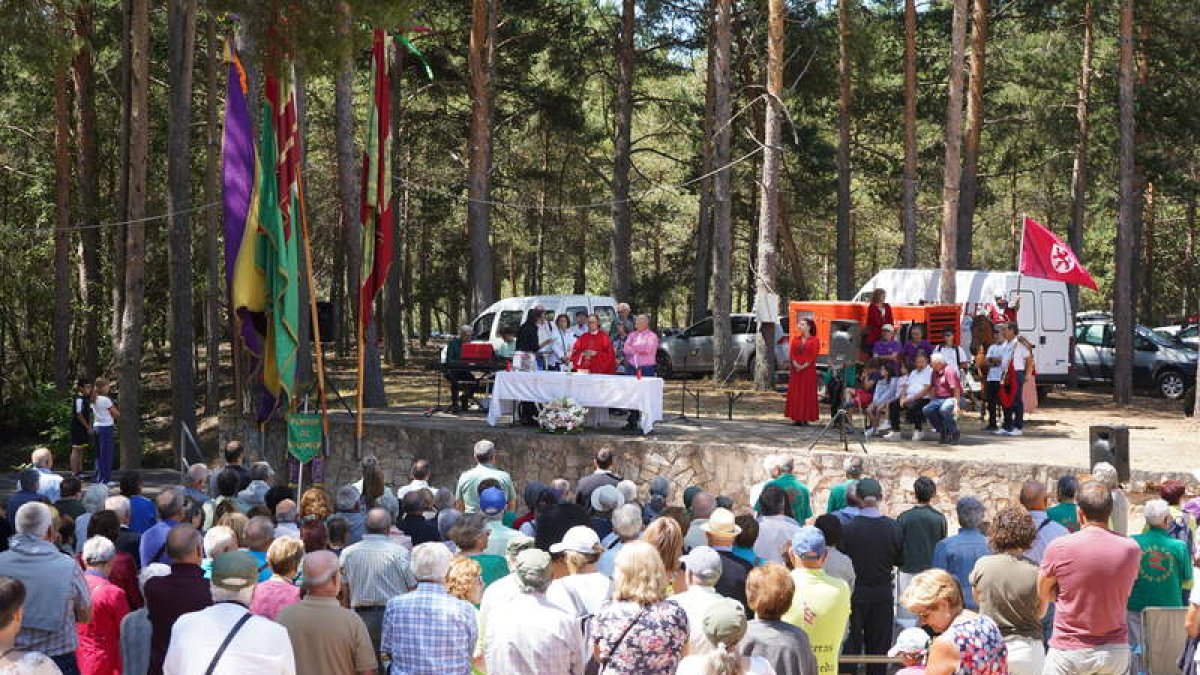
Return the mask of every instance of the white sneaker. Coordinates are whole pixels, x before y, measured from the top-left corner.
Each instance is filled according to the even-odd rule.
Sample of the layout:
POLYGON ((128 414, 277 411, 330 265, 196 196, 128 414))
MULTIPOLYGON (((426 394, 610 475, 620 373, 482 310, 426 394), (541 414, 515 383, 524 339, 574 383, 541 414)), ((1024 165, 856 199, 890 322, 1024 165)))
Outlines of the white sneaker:
POLYGON ((877 432, 886 432, 891 430, 890 421, 884 419, 877 428, 877 432))
POLYGON ((991 434, 998 436, 1006 436, 1010 433, 1002 428, 997 429, 992 431, 991 434))
POLYGON ((924 440, 924 435, 921 430, 917 430, 913 432, 911 441, 918 442, 924 440))
POLYGON ((864 432, 865 437, 869 438, 876 435, 876 429, 872 427, 867 427, 864 432))
POLYGON ((883 436, 883 440, 890 441, 897 441, 902 440, 902 434, 898 431, 892 431, 883 436))
POLYGON ((1008 436, 1023 436, 1023 430, 1019 428, 1015 428, 1010 431, 1006 432, 1008 436))

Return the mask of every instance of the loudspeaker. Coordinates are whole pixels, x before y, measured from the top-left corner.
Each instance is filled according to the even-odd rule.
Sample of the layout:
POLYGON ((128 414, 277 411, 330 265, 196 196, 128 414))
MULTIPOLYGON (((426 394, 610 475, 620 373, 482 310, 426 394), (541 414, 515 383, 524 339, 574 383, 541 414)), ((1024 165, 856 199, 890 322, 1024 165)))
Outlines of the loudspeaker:
POLYGON ((337 340, 337 333, 336 324, 334 320, 334 308, 332 303, 328 301, 319 301, 316 303, 318 324, 322 342, 328 344, 337 340))
POLYGON ((1119 480, 1123 483, 1129 483, 1131 476, 1129 438, 1129 430, 1127 426, 1121 425, 1112 426, 1090 426, 1089 434, 1090 466, 1094 467, 1097 462, 1107 462, 1117 469, 1119 480))
POLYGON ((845 365, 857 362, 862 341, 862 326, 855 320, 831 320, 830 325, 830 342, 828 350, 829 363, 836 365, 845 365))

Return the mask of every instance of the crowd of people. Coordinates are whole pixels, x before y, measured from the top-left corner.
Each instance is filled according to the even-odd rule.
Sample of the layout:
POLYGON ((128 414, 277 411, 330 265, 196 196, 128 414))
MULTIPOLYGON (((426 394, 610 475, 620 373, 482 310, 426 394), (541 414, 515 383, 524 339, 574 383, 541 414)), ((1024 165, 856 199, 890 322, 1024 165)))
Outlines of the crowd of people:
MULTIPOLYGON (((1004 294, 998 294, 987 318, 995 328, 993 343, 980 346, 980 353, 973 356, 970 350, 956 343, 956 329, 945 329, 936 343, 929 340, 921 323, 909 325, 905 340, 900 340, 884 290, 876 289, 868 307, 862 342, 861 363, 850 367, 835 366, 828 388, 836 409, 860 417, 866 437, 877 436, 890 441, 903 440, 903 422, 911 425, 913 442, 936 438, 940 444, 958 445, 961 435, 960 420, 971 390, 967 385, 972 378, 980 381, 978 403, 987 420, 984 430, 1000 436, 1023 436, 1025 423, 1026 375, 1035 372, 1033 345, 1021 335, 1016 318, 1020 303, 1010 306, 1004 294)), ((785 414, 796 425, 805 426, 820 419, 817 366, 821 346, 813 319, 800 319, 789 352, 789 382, 785 414)))
POLYGON ((311 486, 298 496, 263 463, 246 464, 240 443, 228 444, 220 471, 192 464, 179 485, 145 498, 137 472, 124 473, 118 491, 35 467, 25 471, 6 511, 12 529, 0 558, 0 672, 102 675, 259 673, 344 674, 739 674, 815 675, 841 671, 883 675, 892 663, 905 666, 901 673, 1145 674, 1143 609, 1186 606, 1191 655, 1200 636, 1200 593, 1191 590, 1200 498, 1187 501, 1185 485, 1169 479, 1142 509, 1146 530, 1128 536, 1129 503, 1111 465, 1096 465, 1086 483, 1065 475, 1053 487, 1029 480, 1004 508, 992 509, 973 496, 961 495, 953 505, 958 529, 952 533, 932 477, 885 487, 913 498, 901 508, 858 455, 845 460, 846 480, 832 487, 822 513, 790 456, 772 455, 764 463, 767 479, 750 487, 747 503, 691 485, 675 500, 671 483, 661 476, 642 486, 620 477, 612 451, 598 450, 586 475, 518 486, 503 468, 494 443, 482 439, 471 450, 474 464, 451 485, 435 486, 430 461, 415 460, 407 484, 389 486, 375 456, 361 459, 361 479, 345 486, 311 486))

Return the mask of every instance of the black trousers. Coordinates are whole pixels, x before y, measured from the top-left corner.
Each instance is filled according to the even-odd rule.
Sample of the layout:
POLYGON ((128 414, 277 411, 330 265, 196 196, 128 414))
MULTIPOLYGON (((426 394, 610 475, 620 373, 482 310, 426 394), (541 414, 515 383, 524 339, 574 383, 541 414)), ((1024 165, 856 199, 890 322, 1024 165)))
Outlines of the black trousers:
MULTIPOLYGON (((846 655, 857 655, 861 654, 886 655, 892 641, 894 614, 894 606, 891 600, 869 602, 852 602, 852 610, 849 623, 849 631, 843 651, 846 655)), ((866 675, 887 675, 887 664, 874 664, 866 666, 866 675)), ((855 673, 856 666, 844 666, 839 671, 843 673, 855 673)))
POLYGON ((984 391, 986 406, 988 426, 993 428, 997 426, 998 415, 1001 407, 999 399, 1000 381, 986 381, 984 391))
POLYGON ((893 431, 899 432, 901 428, 901 411, 906 412, 905 416, 916 430, 921 430, 925 420, 922 408, 928 403, 928 399, 911 400, 906 406, 901 406, 899 401, 893 401, 889 406, 889 420, 893 431))

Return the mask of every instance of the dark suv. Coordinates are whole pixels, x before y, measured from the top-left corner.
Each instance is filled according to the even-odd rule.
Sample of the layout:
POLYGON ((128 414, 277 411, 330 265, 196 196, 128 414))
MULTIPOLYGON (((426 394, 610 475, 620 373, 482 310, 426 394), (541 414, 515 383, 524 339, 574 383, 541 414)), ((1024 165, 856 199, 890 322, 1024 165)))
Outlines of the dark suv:
MULTIPOLYGON (((1135 328, 1133 373, 1134 387, 1152 388, 1161 396, 1174 400, 1182 398, 1188 388, 1196 381, 1197 351, 1168 340, 1146 327, 1137 324, 1135 328)), ((1080 382, 1112 382, 1115 357, 1115 338, 1113 322, 1107 317, 1090 315, 1078 317, 1075 330, 1075 373, 1080 382)))

